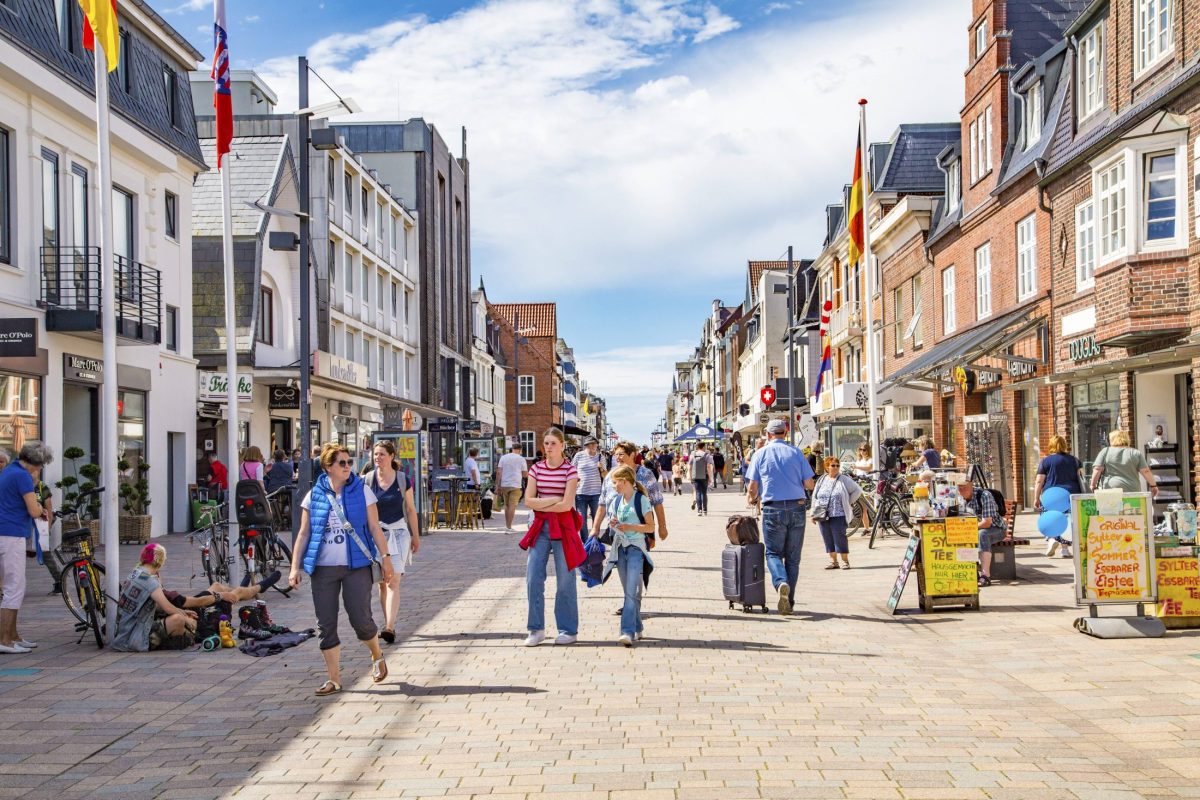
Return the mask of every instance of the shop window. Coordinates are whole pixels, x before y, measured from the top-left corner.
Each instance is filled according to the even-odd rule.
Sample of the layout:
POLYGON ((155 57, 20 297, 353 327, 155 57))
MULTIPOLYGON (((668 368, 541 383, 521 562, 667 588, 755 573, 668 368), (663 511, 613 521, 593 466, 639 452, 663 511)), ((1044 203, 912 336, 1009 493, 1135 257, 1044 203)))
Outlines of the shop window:
POLYGON ((120 458, 128 462, 130 468, 122 471, 120 478, 123 483, 137 478, 137 465, 145 459, 146 447, 146 393, 138 391, 119 389, 118 394, 118 453, 120 458))
POLYGON ((29 377, 0 373, 0 447, 14 458, 26 441, 41 440, 43 436, 40 411, 41 407, 41 378, 29 377))

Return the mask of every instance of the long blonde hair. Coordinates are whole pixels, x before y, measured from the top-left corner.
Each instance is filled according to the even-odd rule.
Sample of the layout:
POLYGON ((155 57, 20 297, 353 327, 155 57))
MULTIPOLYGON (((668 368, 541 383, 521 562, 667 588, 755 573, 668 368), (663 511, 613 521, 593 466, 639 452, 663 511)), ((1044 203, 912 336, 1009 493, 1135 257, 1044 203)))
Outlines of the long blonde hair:
POLYGON ((618 480, 623 480, 635 486, 638 492, 648 495, 646 487, 637 480, 635 470, 631 467, 627 465, 622 465, 612 471, 611 476, 614 483, 618 480))

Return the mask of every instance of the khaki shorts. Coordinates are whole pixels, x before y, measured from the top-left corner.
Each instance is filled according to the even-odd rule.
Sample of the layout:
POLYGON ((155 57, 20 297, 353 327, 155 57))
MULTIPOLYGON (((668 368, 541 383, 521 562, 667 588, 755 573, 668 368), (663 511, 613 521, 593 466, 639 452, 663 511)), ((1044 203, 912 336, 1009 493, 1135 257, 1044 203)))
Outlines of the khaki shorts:
POLYGON ((519 503, 523 491, 519 488, 501 487, 499 491, 503 499, 505 506, 515 508, 519 503))

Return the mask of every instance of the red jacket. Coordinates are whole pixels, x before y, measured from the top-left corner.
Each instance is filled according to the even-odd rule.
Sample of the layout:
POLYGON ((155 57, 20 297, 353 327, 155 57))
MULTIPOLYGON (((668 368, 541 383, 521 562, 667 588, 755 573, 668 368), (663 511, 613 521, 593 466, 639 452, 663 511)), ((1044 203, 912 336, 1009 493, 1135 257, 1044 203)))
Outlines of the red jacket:
POLYGON ((579 532, 583 522, 583 518, 576 509, 560 512, 535 512, 529 530, 518 545, 524 550, 528 550, 540 534, 544 524, 549 522, 549 533, 551 540, 561 540, 564 554, 568 569, 573 570, 585 562, 587 558, 579 532))
POLYGON ((209 486, 223 490, 228 490, 228 477, 227 467, 215 459, 211 461, 210 469, 209 486))

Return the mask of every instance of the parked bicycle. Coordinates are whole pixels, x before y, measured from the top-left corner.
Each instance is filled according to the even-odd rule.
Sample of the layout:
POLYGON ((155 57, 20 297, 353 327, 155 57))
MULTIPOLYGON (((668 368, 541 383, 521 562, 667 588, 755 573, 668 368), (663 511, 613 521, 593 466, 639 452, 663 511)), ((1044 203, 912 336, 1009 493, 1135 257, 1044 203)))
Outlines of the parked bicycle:
POLYGON ((55 518, 61 520, 74 515, 76 529, 63 532, 60 546, 52 551, 51 555, 62 567, 58 578, 63 599, 68 609, 77 621, 74 629, 81 634, 76 643, 81 643, 88 631, 92 631, 98 648, 104 648, 106 596, 103 591, 104 566, 93 560, 90 529, 82 524, 81 511, 88 497, 102 493, 104 487, 96 487, 79 493, 74 506, 66 506, 54 512, 55 518))
POLYGON ((230 563, 228 541, 228 520, 224 518, 218 519, 213 513, 208 524, 188 533, 188 540, 199 547, 202 567, 210 585, 214 583, 228 584, 230 563))
MULTIPOLYGON (((255 582, 263 580, 276 571, 284 572, 290 568, 291 552, 287 544, 278 536, 274 522, 277 514, 273 498, 290 489, 284 486, 268 496, 259 481, 238 481, 235 494, 236 514, 239 524, 238 550, 243 566, 243 581, 255 582)), ((286 582, 281 581, 274 584, 275 589, 286 596, 292 589, 286 582)))
POLYGON ((869 549, 873 548, 876 537, 881 533, 907 538, 911 531, 911 524, 908 514, 908 503, 911 498, 907 483, 902 475, 884 470, 872 474, 880 476, 876 489, 877 506, 870 534, 869 549))

